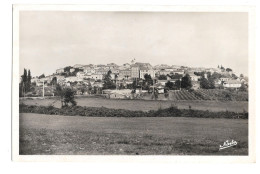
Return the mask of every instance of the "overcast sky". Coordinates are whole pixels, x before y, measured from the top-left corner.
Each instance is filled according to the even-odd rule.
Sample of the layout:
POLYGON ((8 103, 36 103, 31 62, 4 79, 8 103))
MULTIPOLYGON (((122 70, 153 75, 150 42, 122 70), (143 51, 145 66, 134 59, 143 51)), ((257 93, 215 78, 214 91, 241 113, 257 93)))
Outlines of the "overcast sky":
POLYGON ((148 62, 154 65, 160 64, 179 65, 198 67, 215 67, 222 64, 223 66, 232 68, 235 72, 248 74, 248 18, 247 13, 195 13, 135 12, 47 12, 25 11, 20 13, 20 74, 23 74, 23 68, 30 69, 34 77, 43 73, 46 75, 52 74, 56 69, 70 65, 79 64, 105 64, 113 62, 119 65, 130 62, 134 57, 139 62, 148 62))

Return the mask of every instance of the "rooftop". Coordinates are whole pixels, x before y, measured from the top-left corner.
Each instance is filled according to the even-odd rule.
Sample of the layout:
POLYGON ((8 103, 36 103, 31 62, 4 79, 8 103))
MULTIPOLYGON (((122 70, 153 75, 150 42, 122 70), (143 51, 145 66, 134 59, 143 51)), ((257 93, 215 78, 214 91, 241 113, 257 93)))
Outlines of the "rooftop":
POLYGON ((231 79, 233 80, 230 80, 224 83, 227 84, 241 84, 241 82, 237 80, 231 79))

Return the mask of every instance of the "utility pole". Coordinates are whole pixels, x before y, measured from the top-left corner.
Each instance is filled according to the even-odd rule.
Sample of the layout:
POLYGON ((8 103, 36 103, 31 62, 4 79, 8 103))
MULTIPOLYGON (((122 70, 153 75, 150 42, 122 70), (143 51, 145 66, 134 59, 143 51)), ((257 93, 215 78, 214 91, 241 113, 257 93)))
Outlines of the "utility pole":
POLYGON ((43 82, 43 99, 44 97, 44 80, 43 82))
POLYGON ((182 79, 180 79, 180 91, 181 89, 181 83, 182 79))
POLYGON ((139 80, 141 81, 141 94, 142 92, 142 86, 143 80, 139 80))
POLYGON ((155 85, 154 87, 155 83, 154 85, 154 78, 153 81, 153 96, 154 94, 154 89, 155 85))
POLYGON ((53 85, 53 81, 52 84, 52 91, 54 97, 54 92, 53 85))
POLYGON ((117 83, 117 79, 115 77, 116 85, 116 90, 118 90, 117 83))

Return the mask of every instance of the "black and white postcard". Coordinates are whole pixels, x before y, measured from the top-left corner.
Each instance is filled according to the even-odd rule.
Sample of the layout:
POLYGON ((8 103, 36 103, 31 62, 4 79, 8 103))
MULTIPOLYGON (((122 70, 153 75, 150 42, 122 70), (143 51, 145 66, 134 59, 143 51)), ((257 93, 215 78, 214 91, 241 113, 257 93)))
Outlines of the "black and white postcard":
POLYGON ((172 6, 76 5, 13 5, 13 93, 12 140, 13 160, 18 161, 90 161, 105 157, 110 157, 102 160, 144 160, 159 159, 163 161, 194 161, 209 162, 213 161, 232 162, 255 162, 255 86, 254 63, 255 59, 254 30, 254 10, 249 7, 226 7, 188 6, 184 7, 172 6))

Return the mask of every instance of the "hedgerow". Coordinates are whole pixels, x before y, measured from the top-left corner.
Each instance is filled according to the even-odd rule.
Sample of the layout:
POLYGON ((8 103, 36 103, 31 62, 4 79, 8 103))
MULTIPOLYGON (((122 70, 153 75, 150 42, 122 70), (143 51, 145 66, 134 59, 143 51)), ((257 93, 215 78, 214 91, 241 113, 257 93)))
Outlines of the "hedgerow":
POLYGON ((186 117, 209 118, 220 118, 239 119, 248 119, 248 112, 244 112, 240 113, 227 111, 217 112, 205 111, 201 110, 185 109, 179 109, 175 106, 171 106, 170 108, 154 110, 151 110, 147 112, 141 111, 134 111, 122 109, 116 109, 101 107, 90 107, 74 106, 70 106, 62 108, 56 108, 52 106, 40 106, 28 105, 20 104, 19 109, 20 113, 33 113, 53 115, 77 116, 98 117, 186 117))

